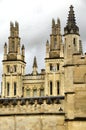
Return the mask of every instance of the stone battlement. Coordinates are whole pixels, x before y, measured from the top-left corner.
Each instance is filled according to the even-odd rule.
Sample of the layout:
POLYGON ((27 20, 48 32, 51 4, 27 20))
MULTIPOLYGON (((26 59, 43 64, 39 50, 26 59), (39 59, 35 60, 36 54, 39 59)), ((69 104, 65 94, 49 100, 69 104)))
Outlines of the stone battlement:
POLYGON ((55 96, 51 97, 45 96, 47 97, 41 97, 25 98, 1 98, 0 101, 0 115, 9 114, 9 115, 14 114, 38 114, 42 113, 47 114, 51 113, 54 114, 60 114, 64 113, 64 106, 63 108, 64 104, 63 106, 64 100, 64 96, 55 96))

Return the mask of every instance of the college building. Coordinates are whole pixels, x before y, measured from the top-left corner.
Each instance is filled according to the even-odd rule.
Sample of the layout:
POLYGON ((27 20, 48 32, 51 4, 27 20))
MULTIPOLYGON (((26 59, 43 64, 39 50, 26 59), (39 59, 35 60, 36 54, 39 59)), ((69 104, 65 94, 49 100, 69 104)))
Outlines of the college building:
POLYGON ((52 25, 51 30, 50 39, 46 41, 46 45, 45 68, 38 72, 38 68, 36 56, 34 56, 32 69, 32 73, 29 74, 25 73, 26 62, 25 61, 25 45, 21 45, 21 39, 19 35, 19 26, 18 22, 10 23, 10 34, 8 38, 8 43, 4 43, 4 52, 2 64, 3 64, 2 83, 1 91, 0 106, 0 130, 57 130, 86 130, 86 54, 83 54, 82 43, 79 32, 79 28, 76 22, 73 6, 71 4, 68 15, 67 22, 64 28, 64 34, 62 35, 61 31, 61 27, 60 18, 56 21, 52 18, 52 25))

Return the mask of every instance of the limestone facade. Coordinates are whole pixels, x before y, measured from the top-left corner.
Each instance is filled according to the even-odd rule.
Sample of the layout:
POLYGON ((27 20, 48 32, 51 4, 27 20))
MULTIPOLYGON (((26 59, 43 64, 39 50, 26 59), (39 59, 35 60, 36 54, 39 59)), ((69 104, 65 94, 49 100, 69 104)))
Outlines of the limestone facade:
POLYGON ((82 43, 80 39, 79 28, 76 24, 75 14, 74 13, 73 7, 71 4, 68 16, 67 24, 64 29, 64 35, 62 36, 61 32, 61 28, 60 19, 57 19, 57 23, 53 18, 52 23, 52 27, 49 42, 47 39, 46 46, 45 69, 41 69, 41 73, 38 73, 38 67, 36 57, 34 57, 33 64, 33 69, 31 74, 25 74, 25 68, 26 64, 25 59, 25 48, 23 44, 21 47, 21 43, 19 35, 19 25, 16 21, 14 25, 11 21, 10 26, 10 35, 8 38, 8 43, 9 44, 5 43, 4 48, 3 66, 2 83, 2 94, 0 100, 0 130, 21 130, 19 129, 26 130, 58 130, 56 129, 63 130, 86 130, 86 54, 83 54, 82 47, 82 43))

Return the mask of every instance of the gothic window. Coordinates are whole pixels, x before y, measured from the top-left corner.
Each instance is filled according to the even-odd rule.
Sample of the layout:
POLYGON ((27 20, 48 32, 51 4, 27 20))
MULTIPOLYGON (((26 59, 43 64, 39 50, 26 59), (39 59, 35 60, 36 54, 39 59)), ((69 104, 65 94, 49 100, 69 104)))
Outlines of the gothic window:
POLYGON ((7 65, 7 70, 8 74, 10 71, 10 67, 11 66, 7 65))
POLYGON ((57 70, 59 70, 59 64, 57 64, 57 70))
POLYGON ((29 97, 30 97, 30 89, 26 89, 26 96, 29 97))
POLYGON ((44 96, 44 89, 42 87, 40 90, 40 96, 44 96))
POLYGON ((55 37, 54 42, 54 49, 57 49, 57 39, 55 37))
POLYGON ((57 82, 57 95, 61 94, 60 93, 60 84, 58 80, 57 82))
POLYGON ((14 45, 14 40, 12 40, 11 47, 11 51, 13 52, 15 48, 14 45))
POLYGON ((22 98, 24 95, 24 87, 22 87, 22 98))
POLYGON ((7 96, 9 96, 10 86, 9 82, 8 84, 7 82, 7 96))
POLYGON ((14 36, 14 31, 11 32, 12 36, 14 36))
POLYGON ((74 37, 73 42, 74 46, 76 46, 76 39, 74 37))
POLYGON ((33 97, 36 97, 37 95, 37 89, 34 89, 33 92, 33 97))
POLYGON ((53 67, 51 63, 50 66, 50 70, 53 70, 53 67))
POLYGON ((50 81, 50 95, 52 95, 52 81, 50 81))
POLYGON ((17 85, 15 81, 14 83, 14 97, 16 94, 16 89, 17 85))
POLYGON ((17 68, 15 64, 14 66, 14 72, 18 71, 17 70, 17 68))

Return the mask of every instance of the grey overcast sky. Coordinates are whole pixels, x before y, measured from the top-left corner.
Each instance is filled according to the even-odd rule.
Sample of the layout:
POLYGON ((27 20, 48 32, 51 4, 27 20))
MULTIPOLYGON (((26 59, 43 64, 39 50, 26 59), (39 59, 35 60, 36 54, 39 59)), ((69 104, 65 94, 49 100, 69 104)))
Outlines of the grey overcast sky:
MULTIPOLYGON (((27 61, 26 73, 31 73, 32 71, 33 57, 36 56, 39 70, 43 68, 45 68, 44 62, 45 54, 45 46, 47 38, 49 41, 49 36, 51 32, 51 27, 52 19, 53 17, 56 21, 58 17, 59 17, 61 21, 61 28, 62 34, 67 21, 68 13, 70 5, 73 5, 75 13, 77 25, 79 26, 81 38, 82 41, 84 46, 83 45, 84 52, 86 48, 86 24, 86 0, 0 0, 0 73, 0 78, 2 74, 2 68, 3 68, 2 64, 3 54, 3 47, 5 42, 8 42, 9 30, 10 25, 10 21, 15 22, 16 20, 19 24, 20 31, 21 43, 25 45, 26 55, 26 63, 27 61)), ((1 77, 0 79, 1 81, 1 77)))

